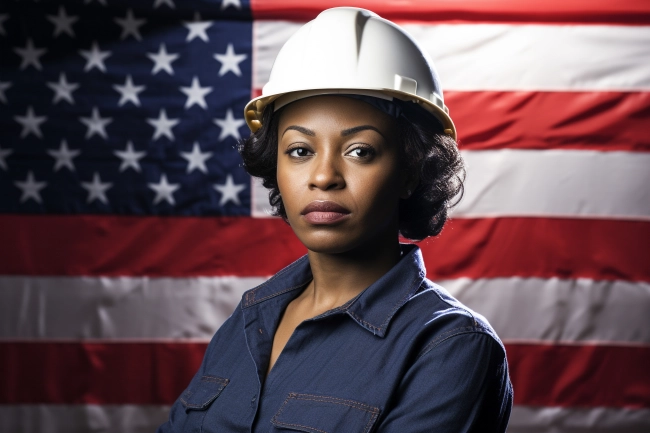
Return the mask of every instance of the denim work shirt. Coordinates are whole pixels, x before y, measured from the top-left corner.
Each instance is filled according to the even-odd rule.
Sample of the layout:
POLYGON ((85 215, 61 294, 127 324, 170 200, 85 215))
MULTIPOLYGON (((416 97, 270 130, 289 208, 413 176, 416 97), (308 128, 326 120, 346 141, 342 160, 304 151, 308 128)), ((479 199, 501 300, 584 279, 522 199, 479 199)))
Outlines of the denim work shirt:
POLYGON ((213 337, 199 370, 171 409, 169 420, 157 432, 264 432, 287 431, 323 433, 505 432, 512 404, 512 393, 504 347, 486 320, 457 301, 447 292, 427 279, 421 253, 416 245, 402 245, 403 257, 388 273, 347 303, 301 323, 294 331, 270 373, 266 376, 274 335, 286 306, 301 293, 312 279, 308 257, 304 256, 281 271, 265 283, 245 293, 239 306, 213 337))

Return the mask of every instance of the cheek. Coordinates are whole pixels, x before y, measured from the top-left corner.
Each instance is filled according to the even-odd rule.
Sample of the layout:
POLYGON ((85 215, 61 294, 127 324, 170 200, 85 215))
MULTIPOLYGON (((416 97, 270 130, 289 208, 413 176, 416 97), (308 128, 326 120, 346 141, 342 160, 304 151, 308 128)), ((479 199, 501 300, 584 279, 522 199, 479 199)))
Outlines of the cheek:
POLYGON ((293 210, 296 205, 294 198, 299 196, 299 188, 300 182, 296 172, 288 169, 280 163, 278 162, 276 179, 286 212, 290 213, 289 211, 293 210))
POLYGON ((373 213, 379 212, 393 214, 399 201, 400 187, 400 179, 396 167, 389 166, 376 170, 363 176, 354 176, 348 186, 356 191, 353 195, 356 199, 357 204, 360 209, 366 209, 373 213))

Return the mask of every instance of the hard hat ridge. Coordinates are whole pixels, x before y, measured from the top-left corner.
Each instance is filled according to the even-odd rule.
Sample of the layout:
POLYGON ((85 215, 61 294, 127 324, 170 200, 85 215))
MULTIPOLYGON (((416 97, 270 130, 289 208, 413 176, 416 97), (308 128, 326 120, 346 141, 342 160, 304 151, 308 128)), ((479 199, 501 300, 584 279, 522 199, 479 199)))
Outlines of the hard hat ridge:
POLYGON ((444 102, 442 90, 432 62, 427 52, 422 49, 413 38, 400 27, 368 10, 348 7, 326 9, 314 19, 299 29, 284 45, 276 57, 268 82, 263 88, 262 96, 249 101, 245 109, 245 119, 253 133, 261 126, 262 112, 267 105, 274 103, 275 109, 301 98, 323 94, 356 94, 389 100, 397 100, 416 104, 432 115, 442 124, 445 133, 456 138, 455 128, 444 102))

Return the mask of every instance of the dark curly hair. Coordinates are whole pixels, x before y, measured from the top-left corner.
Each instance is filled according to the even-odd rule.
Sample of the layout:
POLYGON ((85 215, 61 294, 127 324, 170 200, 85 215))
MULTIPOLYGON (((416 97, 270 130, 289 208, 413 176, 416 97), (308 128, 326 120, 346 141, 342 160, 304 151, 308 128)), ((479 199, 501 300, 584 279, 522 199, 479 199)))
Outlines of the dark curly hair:
MULTIPOLYGON (((464 163, 454 139, 444 134, 441 124, 421 108, 410 102, 402 103, 403 113, 397 120, 397 136, 400 142, 402 168, 408 172, 419 174, 419 183, 409 198, 400 201, 399 214, 399 232, 405 239, 418 241, 440 233, 448 217, 448 210, 457 204, 462 196, 465 173, 464 163)), ((245 168, 250 175, 261 178, 263 184, 269 191, 269 202, 273 209, 273 215, 280 216, 286 221, 286 213, 278 187, 277 175, 278 125, 282 108, 275 112, 272 103, 264 109, 261 128, 247 138, 240 141, 237 147, 243 159, 245 168)))

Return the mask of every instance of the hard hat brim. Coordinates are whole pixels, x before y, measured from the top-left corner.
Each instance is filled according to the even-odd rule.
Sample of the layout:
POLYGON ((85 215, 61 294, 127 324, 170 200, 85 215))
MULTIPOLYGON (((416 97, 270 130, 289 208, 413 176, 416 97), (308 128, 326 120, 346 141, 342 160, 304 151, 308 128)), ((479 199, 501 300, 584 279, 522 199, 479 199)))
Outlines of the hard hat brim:
POLYGON ((279 99, 282 106, 286 105, 297 100, 312 96, 325 95, 348 94, 354 94, 377 97, 390 100, 395 98, 401 101, 415 103, 422 107, 439 121, 442 125, 445 134, 456 140, 456 128, 448 113, 448 109, 441 100, 437 101, 440 105, 427 99, 414 94, 392 89, 360 88, 325 88, 321 89, 315 89, 299 90, 269 95, 262 95, 251 100, 246 106, 244 110, 245 121, 252 132, 256 132, 262 125, 262 115, 265 108, 279 99))

